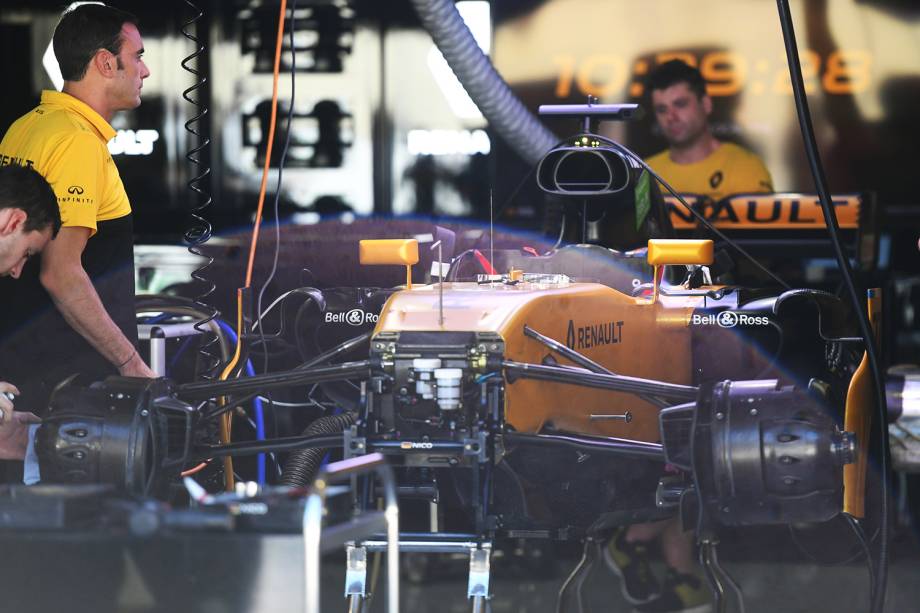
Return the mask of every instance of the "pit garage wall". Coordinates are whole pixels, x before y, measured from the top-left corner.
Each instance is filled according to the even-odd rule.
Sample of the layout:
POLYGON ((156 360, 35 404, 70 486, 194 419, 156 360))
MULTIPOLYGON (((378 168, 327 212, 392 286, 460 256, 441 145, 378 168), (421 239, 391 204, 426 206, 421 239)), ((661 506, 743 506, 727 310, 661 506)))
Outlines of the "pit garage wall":
MULTIPOLYGON (((494 1, 494 59, 500 72, 531 109, 545 103, 583 103, 590 93, 606 103, 635 102, 649 106, 642 87, 644 76, 660 62, 677 56, 700 67, 715 103, 713 119, 716 136, 746 145, 764 157, 778 191, 813 191, 796 117, 775 3, 762 0, 648 0, 641 2, 600 0, 494 1)), ((909 178, 920 165, 914 138, 920 131, 920 116, 913 108, 920 97, 920 6, 916 2, 873 0, 791 0, 791 4, 819 143, 833 192, 874 191, 891 218, 917 226, 919 196, 909 178)), ((643 121, 627 125, 606 124, 602 130, 646 156, 666 148, 649 112, 643 121)), ((905 246, 910 236, 893 235, 892 258, 916 257, 916 236, 905 246)), ((551 126, 559 135, 574 132, 577 126, 556 121, 551 126)))
MULTIPOLYGON (((487 219, 490 194, 497 208, 506 207, 501 223, 539 230, 543 199, 530 181, 508 202, 528 170, 441 79, 436 54, 407 0, 341 0, 352 29, 337 40, 349 48, 338 71, 299 72, 296 112, 309 115, 320 101, 333 101, 349 116, 339 123, 343 157, 339 166, 287 166, 281 202, 283 213, 343 205, 356 214, 412 214, 487 219)), ((714 95, 716 134, 751 147, 764 157, 780 191, 811 190, 788 84, 775 3, 768 0, 503 0, 462 3, 488 8, 484 43, 498 68, 531 110, 542 103, 583 102, 590 92, 605 102, 644 101, 641 78, 668 53, 699 63, 714 95)), ((920 5, 911 0, 791 0, 812 95, 812 109, 832 188, 836 192, 875 191, 886 216, 888 250, 882 249, 881 268, 916 273, 920 266, 916 244, 920 219, 912 177, 920 163, 913 140, 920 131, 920 117, 913 106, 920 97, 920 5)), ((185 185, 191 168, 184 158, 190 141, 182 125, 194 112, 178 95, 191 81, 178 64, 193 48, 178 31, 191 14, 183 2, 112 1, 140 15, 151 76, 145 84, 143 105, 118 117, 115 127, 123 131, 116 160, 136 211, 138 241, 177 244, 192 197, 185 185)), ((200 97, 211 109, 202 128, 210 137, 211 188, 215 201, 207 216, 220 234, 248 226, 255 206, 260 173, 256 148, 243 141, 261 139, 261 127, 243 118, 270 95, 271 75, 255 71, 255 54, 242 49, 246 9, 277 7, 277 0, 200 1, 207 14, 200 30, 208 40, 211 81, 200 97)), ((62 3, 55 0, 4 0, 0 21, 8 56, 19 58, 0 69, 9 92, 0 103, 3 127, 37 101, 40 89, 52 87, 42 60, 62 3)), ((649 118, 627 126, 609 124, 603 129, 646 156, 664 147, 649 118)), ((319 138, 317 120, 303 117, 295 122, 295 139, 307 144, 319 138)), ((298 30, 298 46, 318 42, 317 27, 298 30)), ((291 156, 301 160, 313 154, 310 146, 294 146, 291 156)), ((574 125, 554 121, 550 126, 561 135, 575 130, 574 125)), ((280 79, 281 100, 291 97, 287 78, 280 79)), ((311 52, 298 54, 299 66, 309 65, 311 52)), ((900 292, 917 302, 920 289, 900 292)), ((304 8, 297 17, 303 24, 311 14, 304 8)), ((317 219, 309 214, 296 218, 301 223, 317 219)), ((323 4, 302 0, 303 7, 323 4)))

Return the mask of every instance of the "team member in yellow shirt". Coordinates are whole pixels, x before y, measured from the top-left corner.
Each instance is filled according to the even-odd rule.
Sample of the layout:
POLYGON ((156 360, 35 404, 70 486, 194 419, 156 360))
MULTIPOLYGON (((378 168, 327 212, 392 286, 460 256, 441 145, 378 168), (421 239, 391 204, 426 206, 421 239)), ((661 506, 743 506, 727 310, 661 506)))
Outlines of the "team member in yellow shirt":
MULTIPOLYGON (((770 172, 756 154, 735 144, 719 141, 712 133, 709 121, 713 104, 706 92, 706 83, 698 70, 679 60, 672 60, 661 65, 650 75, 647 84, 657 124, 669 145, 667 149, 649 158, 646 162, 677 191, 705 196, 715 203, 728 196, 740 193, 763 193, 774 191, 770 172)), ((696 613, 710 610, 708 588, 697 572, 690 533, 683 532, 678 519, 633 525, 614 534, 604 554, 608 564, 622 579, 623 594, 643 613, 696 613), (646 546, 659 538, 667 570, 664 581, 660 583, 648 564, 646 546)))
POLYGON ((20 389, 29 397, 29 405, 38 408, 61 377, 78 372, 94 380, 116 372, 128 376, 155 376, 138 354, 134 306, 133 239, 131 208, 117 169, 105 143, 116 134, 109 122, 115 112, 138 107, 143 80, 150 74, 142 58, 143 44, 133 15, 104 5, 86 4, 64 13, 55 31, 52 44, 65 82, 62 92, 43 91, 40 105, 16 121, 0 143, 0 165, 13 164, 34 168, 48 180, 56 195, 63 226, 57 238, 43 251, 40 266, 26 266, 18 287, 0 287, 4 297, 0 310, 0 372, 14 372, 20 389))
MULTIPOLYGON (((44 248, 60 229, 61 222, 55 196, 47 182, 34 170, 12 166, 0 167, 0 277, 18 278, 26 261, 44 248)), ((29 425, 38 421, 36 416, 29 412, 15 410, 14 401, 20 391, 13 385, 3 380, 0 372, 0 460, 22 460, 25 455, 28 438, 29 425)))
POLYGON ((678 60, 672 60, 661 65, 651 74, 648 82, 653 110, 658 126, 669 144, 669 148, 649 158, 646 162, 679 192, 699 194, 717 201, 727 196, 742 193, 766 193, 774 191, 770 173, 756 154, 735 144, 719 141, 712 133, 709 121, 713 106, 712 100, 706 93, 706 85, 699 71, 678 60))

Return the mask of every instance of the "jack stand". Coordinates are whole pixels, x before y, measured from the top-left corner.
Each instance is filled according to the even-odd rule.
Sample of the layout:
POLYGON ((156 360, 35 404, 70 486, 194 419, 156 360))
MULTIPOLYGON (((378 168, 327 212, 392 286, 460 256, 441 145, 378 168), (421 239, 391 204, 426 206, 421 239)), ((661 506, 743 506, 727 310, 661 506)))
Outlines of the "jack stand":
MULTIPOLYGON (((403 553, 429 553, 470 554, 470 569, 468 585, 468 597, 472 602, 472 613, 489 613, 491 596, 489 592, 490 572, 490 559, 492 548, 492 542, 481 540, 478 535, 470 534, 427 533, 402 533, 398 541, 398 550, 403 553)), ((355 585, 362 581, 366 571, 361 571, 358 556, 352 557, 349 549, 346 595, 352 594, 349 587, 351 583, 352 562, 355 561, 355 585)), ((364 549, 368 554, 387 550, 387 541, 376 539, 362 541, 357 549, 364 549)), ((354 596, 358 596, 361 591, 356 587, 354 596)), ((366 613, 361 609, 355 609, 354 613, 366 613)), ((351 608, 348 613, 353 613, 351 608)))
POLYGON ((370 596, 366 591, 367 567, 367 552, 365 547, 348 544, 346 548, 346 575, 345 596, 348 601, 348 613, 363 613, 369 608, 370 596))
POLYGON ((705 538, 699 541, 699 557, 714 597, 713 613, 726 613, 727 607, 725 596, 725 584, 729 584, 736 596, 741 613, 745 612, 743 594, 739 586, 721 565, 718 559, 717 552, 718 541, 712 538, 705 538))
POLYGON ((468 599, 472 599, 472 613, 486 613, 491 610, 489 603, 491 597, 489 593, 491 546, 486 546, 470 550, 470 568, 468 586, 468 599))
POLYGON ((585 606, 583 592, 584 583, 593 570, 596 563, 602 556, 602 549, 604 542, 593 537, 586 537, 584 544, 583 556, 572 572, 567 578, 559 592, 557 602, 556 613, 563 613, 565 601, 571 588, 575 589, 577 613, 585 613, 587 610, 585 606))

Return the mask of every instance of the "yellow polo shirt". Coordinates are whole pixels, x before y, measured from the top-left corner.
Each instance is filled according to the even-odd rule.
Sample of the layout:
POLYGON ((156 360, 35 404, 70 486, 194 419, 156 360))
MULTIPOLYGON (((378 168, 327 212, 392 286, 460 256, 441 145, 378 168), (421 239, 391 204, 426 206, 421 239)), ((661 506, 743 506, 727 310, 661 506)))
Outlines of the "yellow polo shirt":
POLYGON ((95 235, 98 222, 120 218, 131 214, 130 204, 116 166, 107 148, 107 143, 115 134, 115 130, 96 112, 85 103, 64 92, 42 91, 40 105, 13 123, 0 143, 0 165, 17 164, 34 168, 50 183, 57 197, 64 227, 88 227, 95 235))
POLYGON ((756 154, 735 144, 726 142, 721 144, 713 153, 702 161, 689 164, 680 164, 673 161, 668 150, 664 151, 649 158, 646 162, 678 192, 707 196, 716 202, 727 196, 742 193, 768 193, 774 191, 770 173, 756 154))

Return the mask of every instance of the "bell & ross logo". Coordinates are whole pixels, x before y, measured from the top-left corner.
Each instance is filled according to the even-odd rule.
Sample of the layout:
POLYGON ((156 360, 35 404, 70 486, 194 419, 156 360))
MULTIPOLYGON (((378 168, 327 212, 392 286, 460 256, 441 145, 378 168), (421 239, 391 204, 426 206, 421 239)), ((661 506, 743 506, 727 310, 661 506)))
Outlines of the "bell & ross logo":
POLYGON ((765 326, 770 324, 769 317, 731 311, 724 311, 717 314, 702 314, 696 313, 691 316, 691 323, 694 325, 716 325, 723 328, 733 328, 737 326, 765 326))
POLYGON ((379 319, 379 315, 369 311, 365 311, 359 308, 356 308, 349 311, 336 313, 332 312, 325 313, 324 319, 325 323, 346 323, 352 326, 359 326, 370 323, 376 323, 379 319))

